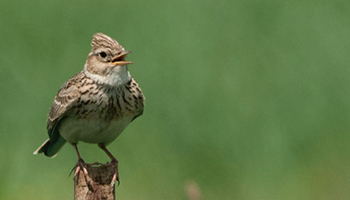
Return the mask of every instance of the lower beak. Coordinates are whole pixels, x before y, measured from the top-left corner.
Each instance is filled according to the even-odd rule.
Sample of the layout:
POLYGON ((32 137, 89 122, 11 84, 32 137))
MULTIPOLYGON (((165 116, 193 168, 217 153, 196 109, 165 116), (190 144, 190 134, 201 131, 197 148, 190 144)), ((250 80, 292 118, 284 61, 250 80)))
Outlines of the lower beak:
POLYGON ((124 52, 123 52, 120 54, 112 58, 110 62, 111 63, 114 65, 122 65, 131 64, 134 62, 128 61, 123 60, 125 59, 125 56, 133 52, 129 51, 126 51, 124 52))

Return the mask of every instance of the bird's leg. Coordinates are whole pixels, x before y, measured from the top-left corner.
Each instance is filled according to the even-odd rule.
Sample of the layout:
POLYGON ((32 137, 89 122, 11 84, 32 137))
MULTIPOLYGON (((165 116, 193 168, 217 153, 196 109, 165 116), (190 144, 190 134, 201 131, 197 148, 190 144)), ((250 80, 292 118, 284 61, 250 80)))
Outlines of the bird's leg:
POLYGON ((78 157, 78 161, 75 167, 75 172, 74 177, 77 178, 78 178, 77 176, 80 170, 84 173, 85 180, 89 188, 92 189, 92 179, 89 177, 88 172, 86 168, 87 165, 86 164, 83 159, 82 159, 78 150, 77 145, 78 144, 74 143, 72 145, 74 148, 76 152, 78 157))
POLYGON ((114 185, 117 180, 119 186, 120 182, 119 179, 118 166, 118 162, 116 158, 108 151, 104 144, 98 144, 99 147, 110 157, 111 161, 109 164, 109 165, 113 165, 115 168, 114 167, 115 171, 115 173, 114 173, 110 186, 112 189, 114 185))

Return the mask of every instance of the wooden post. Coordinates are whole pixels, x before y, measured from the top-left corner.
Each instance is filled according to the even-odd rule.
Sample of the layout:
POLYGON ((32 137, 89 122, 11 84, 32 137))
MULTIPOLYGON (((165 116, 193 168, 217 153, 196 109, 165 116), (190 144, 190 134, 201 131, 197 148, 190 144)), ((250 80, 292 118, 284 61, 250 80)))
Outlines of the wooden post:
POLYGON ((74 199, 77 200, 115 200, 115 183, 111 189, 111 181, 113 177, 115 170, 115 166, 106 164, 98 166, 86 166, 91 182, 88 186, 86 179, 82 170, 79 171, 77 175, 74 179, 74 199))

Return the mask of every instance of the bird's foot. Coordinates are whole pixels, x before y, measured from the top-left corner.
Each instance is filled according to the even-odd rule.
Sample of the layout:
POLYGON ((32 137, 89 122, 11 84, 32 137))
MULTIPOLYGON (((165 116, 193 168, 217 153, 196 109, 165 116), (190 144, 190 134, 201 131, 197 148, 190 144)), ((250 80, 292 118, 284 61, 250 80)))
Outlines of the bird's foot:
MULTIPOLYGON (((87 166, 90 167, 95 166, 99 166, 104 164, 98 162, 90 163, 85 163, 82 159, 82 161, 86 167, 87 166)), ((69 176, 71 175, 73 171, 75 171, 75 175, 74 176, 76 177, 79 170, 79 168, 77 172, 77 168, 78 166, 80 167, 82 166, 79 166, 79 160, 78 162, 73 168, 69 174, 69 176)))
POLYGON ((79 159, 76 165, 75 164, 75 169, 74 178, 78 178, 80 176, 78 176, 80 171, 82 171, 84 175, 86 183, 87 183, 88 188, 92 191, 93 191, 92 182, 93 182, 89 175, 87 169, 86 170, 87 165, 89 167, 93 165, 97 165, 101 164, 97 162, 96 163, 88 164, 85 163, 83 159, 79 159))
POLYGON ((120 184, 118 169, 118 161, 116 159, 112 159, 114 160, 110 160, 112 161, 108 163, 105 165, 114 166, 114 174, 110 184, 110 188, 111 190, 114 186, 116 181, 118 182, 118 187, 120 184))

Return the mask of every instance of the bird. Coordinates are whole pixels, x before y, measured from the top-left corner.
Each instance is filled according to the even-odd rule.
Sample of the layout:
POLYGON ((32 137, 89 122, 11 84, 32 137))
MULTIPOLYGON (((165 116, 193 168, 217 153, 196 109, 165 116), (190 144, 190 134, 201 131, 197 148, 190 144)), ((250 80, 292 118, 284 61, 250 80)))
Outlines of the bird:
POLYGON ((47 122, 47 131, 49 138, 38 148, 34 152, 34 154, 44 153, 47 157, 55 157, 59 151, 63 146, 67 142, 73 146, 78 157, 78 161, 75 167, 75 177, 81 169, 88 178, 86 167, 87 165, 81 157, 77 146, 78 142, 82 142, 96 144, 106 153, 111 160, 110 164, 115 165, 115 172, 111 182, 113 185, 117 180, 119 185, 118 161, 106 147, 108 145, 115 140, 132 121, 143 114, 145 98, 141 89, 128 70, 128 64, 132 64, 131 60, 126 62, 125 57, 131 53, 131 51, 127 51, 114 39, 102 33, 95 33, 91 43, 91 51, 88 55, 83 70, 78 73, 63 84, 54 99, 49 112, 47 122))

